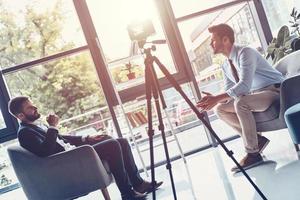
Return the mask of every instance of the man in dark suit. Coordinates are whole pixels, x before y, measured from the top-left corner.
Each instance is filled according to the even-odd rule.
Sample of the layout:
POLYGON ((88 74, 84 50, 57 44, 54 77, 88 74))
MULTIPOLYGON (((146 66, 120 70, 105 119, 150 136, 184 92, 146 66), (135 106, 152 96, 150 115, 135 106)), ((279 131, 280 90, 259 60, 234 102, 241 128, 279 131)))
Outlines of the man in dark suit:
MULTIPOLYGON (((46 157, 57 153, 75 148, 78 146, 87 144, 92 145, 95 150, 101 159, 106 160, 114 177, 121 194, 123 200, 134 200, 143 199, 146 197, 146 193, 152 192, 152 187, 150 183, 142 179, 140 176, 132 154, 131 149, 126 139, 118 138, 120 139, 114 139, 109 136, 104 135, 90 136, 85 137, 77 136, 65 136, 59 135, 58 129, 56 128, 59 122, 59 118, 55 115, 48 115, 46 120, 49 126, 36 124, 36 120, 40 118, 40 115, 37 108, 31 102, 28 97, 20 96, 10 100, 9 105, 9 110, 12 115, 21 121, 18 133, 18 139, 21 146, 40 157, 46 157)), ((155 183, 155 188, 158 188, 163 182, 155 183)))

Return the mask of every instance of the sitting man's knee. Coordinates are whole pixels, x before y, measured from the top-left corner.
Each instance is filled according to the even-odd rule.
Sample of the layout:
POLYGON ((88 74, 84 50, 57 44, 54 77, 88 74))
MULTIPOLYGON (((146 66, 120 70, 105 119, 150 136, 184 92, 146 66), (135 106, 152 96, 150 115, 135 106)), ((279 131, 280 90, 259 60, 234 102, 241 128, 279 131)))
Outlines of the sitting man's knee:
POLYGON ((110 146, 116 147, 120 147, 120 144, 118 140, 113 138, 106 140, 107 144, 108 142, 110 146))
POLYGON ((122 145, 130 146, 129 145, 129 143, 127 139, 123 138, 117 138, 116 140, 122 145))
POLYGON ((245 96, 240 96, 240 97, 235 99, 234 101, 234 105, 235 109, 240 108, 245 106, 245 96))
POLYGON ((214 111, 219 118, 220 114, 220 113, 224 112, 224 104, 220 103, 218 104, 214 107, 214 111))

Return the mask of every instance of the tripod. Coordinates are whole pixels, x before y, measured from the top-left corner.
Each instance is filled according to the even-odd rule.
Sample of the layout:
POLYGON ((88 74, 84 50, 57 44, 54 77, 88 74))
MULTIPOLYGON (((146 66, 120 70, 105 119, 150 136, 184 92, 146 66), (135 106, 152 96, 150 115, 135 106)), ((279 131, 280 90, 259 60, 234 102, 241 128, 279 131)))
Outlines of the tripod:
POLYGON ((262 199, 267 200, 265 196, 237 161, 233 156, 233 152, 229 150, 215 132, 210 125, 204 118, 204 114, 200 112, 183 91, 172 75, 168 71, 166 67, 159 61, 159 59, 151 54, 151 50, 156 50, 156 48, 153 44, 151 48, 143 49, 146 56, 144 63, 145 63, 145 76, 146 94, 148 117, 148 132, 150 151, 151 174, 152 186, 153 190, 152 195, 154 200, 156 199, 155 186, 154 156, 153 147, 153 138, 154 132, 152 122, 152 112, 151 99, 153 95, 159 124, 158 128, 161 132, 166 158, 166 167, 169 171, 173 195, 174 199, 177 200, 176 192, 170 159, 167 145, 162 117, 159 100, 161 101, 163 108, 167 108, 161 91, 156 73, 154 69, 153 62, 157 65, 170 83, 179 93, 197 116, 199 120, 203 123, 213 137, 221 146, 254 188, 258 193, 262 199))
POLYGON ((164 126, 160 104, 159 100, 161 100, 162 106, 163 108, 167 108, 161 91, 159 87, 157 76, 153 66, 153 62, 155 61, 155 57, 152 57, 151 50, 155 50, 155 46, 153 44, 152 48, 143 49, 146 56, 144 63, 145 63, 145 74, 146 96, 147 104, 148 126, 148 132, 150 151, 151 176, 153 192, 152 191, 153 200, 157 199, 156 198, 155 187, 155 178, 154 161, 153 138, 154 132, 152 120, 152 108, 151 101, 152 95, 154 98, 156 111, 159 123, 158 128, 161 132, 166 159, 167 164, 166 167, 169 171, 169 175, 170 177, 173 195, 175 200, 177 200, 176 192, 173 175, 172 170, 166 139, 164 126))

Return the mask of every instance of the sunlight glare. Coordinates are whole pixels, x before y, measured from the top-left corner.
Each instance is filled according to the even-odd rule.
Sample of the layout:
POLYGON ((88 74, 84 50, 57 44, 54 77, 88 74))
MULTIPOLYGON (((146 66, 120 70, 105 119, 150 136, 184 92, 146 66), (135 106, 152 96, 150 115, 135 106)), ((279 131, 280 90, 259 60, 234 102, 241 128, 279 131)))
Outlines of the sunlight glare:
POLYGON ((123 14, 124 18, 123 18, 125 23, 128 24, 129 24, 134 21, 143 21, 147 19, 151 19, 155 17, 155 11, 153 7, 153 3, 152 3, 148 0, 121 0, 121 4, 124 12, 123 14))

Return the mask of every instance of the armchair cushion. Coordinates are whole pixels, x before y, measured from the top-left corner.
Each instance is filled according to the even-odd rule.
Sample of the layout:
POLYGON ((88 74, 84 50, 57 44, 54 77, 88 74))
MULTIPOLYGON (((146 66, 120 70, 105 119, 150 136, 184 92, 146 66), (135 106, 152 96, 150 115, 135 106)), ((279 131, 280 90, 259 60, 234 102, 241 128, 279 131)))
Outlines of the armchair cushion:
POLYGON ((280 107, 280 98, 278 97, 271 105, 266 111, 262 112, 253 112, 254 116, 256 122, 264 122, 268 121, 273 120, 279 117, 280 107))

